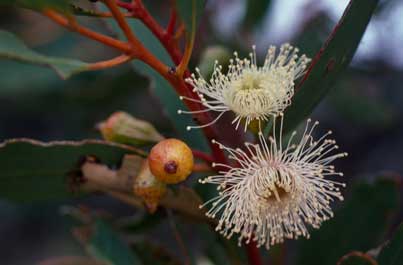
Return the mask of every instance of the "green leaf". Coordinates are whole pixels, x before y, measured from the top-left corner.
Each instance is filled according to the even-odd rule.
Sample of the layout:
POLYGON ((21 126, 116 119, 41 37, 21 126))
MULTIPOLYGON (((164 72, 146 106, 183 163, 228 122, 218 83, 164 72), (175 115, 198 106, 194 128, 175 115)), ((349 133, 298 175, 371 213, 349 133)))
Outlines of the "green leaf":
POLYGON ((69 10, 70 6, 68 0, 0 0, 0 5, 14 5, 20 7, 27 8, 35 10, 42 10, 45 8, 50 8, 65 12, 69 10))
POLYGON ((195 30, 201 17, 202 13, 203 13, 206 2, 206 0, 176 0, 176 5, 179 15, 184 23, 188 33, 189 33, 193 30, 195 30), (195 15, 196 17, 196 23, 193 28, 193 19, 195 15))
POLYGON ((310 239, 299 240, 300 247, 297 264, 322 265, 334 265, 342 256, 351 251, 367 251, 380 243, 390 221, 390 217, 398 211, 399 194, 398 187, 395 181, 390 179, 381 179, 372 184, 358 183, 352 187, 352 192, 350 198, 344 203, 340 209, 335 211, 335 216, 332 220, 327 221, 317 230, 312 231, 310 239))
POLYGON ((379 265, 398 265, 402 264, 403 258, 403 223, 401 223, 392 239, 387 243, 387 245, 383 248, 378 257, 378 261, 379 265))
POLYGON ((290 131, 309 115, 321 100, 328 92, 330 88, 341 75, 350 62, 358 46, 373 13, 379 0, 351 0, 343 15, 324 45, 316 55, 312 63, 303 79, 296 87, 296 93, 293 98, 293 102, 290 107, 286 110, 284 123, 285 131, 290 131))
POLYGON ((367 254, 361 252, 355 251, 354 251, 342 257, 337 263, 337 265, 377 265, 377 263, 372 257, 367 254))
POLYGON ((126 243, 122 241, 109 225, 104 222, 100 220, 97 220, 94 226, 94 230, 89 239, 86 246, 89 252, 96 258, 100 260, 105 262, 109 265, 135 265, 142 264, 139 258, 130 249, 126 243))
POLYGON ((76 60, 64 58, 60 58, 47 56, 42 55, 30 49, 18 38, 13 34, 6 31, 0 30, 0 58, 11 59, 29 63, 52 67, 63 79, 67 79, 72 75, 78 73, 89 70, 89 64, 76 60))
POLYGON ((69 190, 67 175, 77 164, 80 158, 87 155, 92 155, 97 157, 104 163, 108 165, 115 165, 119 163, 123 155, 129 153, 136 153, 135 149, 125 146, 98 140, 85 140, 77 142, 71 141, 58 141, 46 143, 28 139, 13 139, 0 144, 0 166, 1 170, 0 179, 0 197, 9 200, 19 202, 26 202, 56 199, 64 199, 72 196, 69 190))
POLYGON ((272 2, 271 0, 247 0, 246 12, 243 20, 243 24, 247 27, 251 27, 256 25, 260 23, 263 19, 265 14, 266 14, 272 2))

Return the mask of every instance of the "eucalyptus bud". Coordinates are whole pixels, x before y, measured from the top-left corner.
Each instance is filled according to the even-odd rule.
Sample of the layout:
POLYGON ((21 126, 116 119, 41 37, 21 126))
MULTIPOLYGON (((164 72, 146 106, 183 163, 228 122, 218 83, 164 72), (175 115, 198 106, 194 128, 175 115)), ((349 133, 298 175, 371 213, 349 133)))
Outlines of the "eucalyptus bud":
POLYGON ((105 121, 101 122, 98 126, 99 130, 101 131, 102 135, 106 140, 119 143, 133 145, 143 145, 149 143, 161 141, 165 138, 160 134, 158 132, 153 125, 148 122, 138 119, 125 112, 118 111, 114 113, 105 121))
POLYGON ((156 211, 160 201, 167 191, 166 184, 160 181, 152 174, 150 170, 148 161, 145 160, 139 173, 139 174, 134 181, 133 188, 134 194, 140 197, 144 202, 147 208, 150 213, 154 213, 156 211))
POLYGON ((187 144, 177 139, 166 139, 160 142, 153 147, 150 152, 148 159, 151 172, 161 181, 168 184, 175 184, 183 181, 191 174, 193 167, 194 160, 192 151, 187 144))

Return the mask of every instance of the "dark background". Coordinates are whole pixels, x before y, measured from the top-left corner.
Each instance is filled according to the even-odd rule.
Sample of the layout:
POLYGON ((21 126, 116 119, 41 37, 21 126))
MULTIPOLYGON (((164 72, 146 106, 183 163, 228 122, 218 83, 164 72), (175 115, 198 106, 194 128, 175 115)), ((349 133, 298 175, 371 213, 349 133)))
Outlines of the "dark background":
MULTIPOLYGON (((403 42, 403 2, 395 0, 382 1, 368 28, 350 67, 338 81, 329 94, 315 110, 312 117, 321 121, 321 129, 331 128, 342 150, 349 152, 350 156, 339 164, 340 171, 344 172, 348 181, 352 178, 372 178, 382 171, 399 176, 403 171, 403 128, 402 123, 403 103, 403 52, 401 46, 403 42)), ((165 135, 175 135, 170 123, 164 116, 157 98, 153 97, 147 79, 138 75, 127 65, 102 71, 80 74, 66 81, 62 80, 50 69, 8 61, 0 60, 0 140, 11 138, 26 137, 44 140, 77 139, 100 137, 94 129, 95 124, 117 110, 125 110, 140 118, 150 121, 165 135)), ((312 57, 322 44, 341 15, 348 1, 342 0, 281 0, 271 1, 266 9, 246 12, 246 2, 239 0, 218 0, 209 2, 199 30, 198 40, 192 63, 196 65, 203 50, 210 45, 222 45, 230 51, 237 50, 244 55, 256 43, 260 57, 264 56, 266 47, 271 44, 280 44, 287 41, 300 47, 301 51, 312 57)), ((60 215, 60 202, 20 206, 0 200, 0 249, 1 265, 35 264, 49 256, 83 253, 69 232, 68 222, 60 215)), ((115 53, 101 45, 68 32, 35 13, 23 9, 0 8, 0 28, 14 32, 31 47, 45 54, 76 58, 89 61, 111 58, 115 53)), ((125 216, 133 211, 115 201, 98 197, 61 203, 71 205, 82 203, 97 207, 107 207, 113 214, 125 216)), ((160 14, 161 21, 166 21, 167 14, 163 13, 166 9, 160 1, 144 1, 154 14, 160 14)), ((83 22, 96 29, 106 31, 104 24, 94 19, 84 18, 83 22)))

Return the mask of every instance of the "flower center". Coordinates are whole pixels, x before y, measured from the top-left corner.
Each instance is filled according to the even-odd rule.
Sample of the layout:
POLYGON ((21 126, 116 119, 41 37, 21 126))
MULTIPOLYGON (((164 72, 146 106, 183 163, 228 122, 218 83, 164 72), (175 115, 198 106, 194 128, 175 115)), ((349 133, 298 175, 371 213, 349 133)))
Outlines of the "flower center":
POLYGON ((224 99, 227 105, 237 114, 243 117, 247 117, 258 118, 266 113, 264 106, 268 104, 268 100, 267 93, 263 87, 264 79, 265 78, 263 74, 255 70, 256 71, 245 71, 239 79, 235 80, 229 85, 228 89, 224 94, 224 99))
POLYGON ((274 184, 274 188, 272 189, 271 190, 271 194, 266 197, 262 197, 268 202, 272 202, 276 201, 279 202, 285 199, 289 194, 289 192, 288 192, 283 188, 274 184))
POLYGON ((261 200, 265 202, 280 202, 286 200, 288 196, 292 193, 294 185, 294 181, 291 175, 286 171, 276 167, 274 164, 269 166, 265 165, 259 170, 255 173, 257 174, 254 179, 257 181, 252 184, 252 186, 254 189, 255 193, 259 198, 261 200))
POLYGON ((242 72, 237 79, 234 80, 229 83, 227 88, 223 93, 223 99, 226 105, 233 111, 242 118, 247 117, 251 119, 267 119, 269 115, 278 114, 279 111, 283 110, 285 106, 289 104, 289 99, 292 95, 293 81, 288 78, 288 73, 284 70, 280 69, 268 71, 264 71, 257 69, 250 69, 242 72))
POLYGON ((238 91, 260 89, 263 78, 262 74, 258 72, 254 71, 245 71, 240 79, 236 80, 232 83, 233 90, 238 91))

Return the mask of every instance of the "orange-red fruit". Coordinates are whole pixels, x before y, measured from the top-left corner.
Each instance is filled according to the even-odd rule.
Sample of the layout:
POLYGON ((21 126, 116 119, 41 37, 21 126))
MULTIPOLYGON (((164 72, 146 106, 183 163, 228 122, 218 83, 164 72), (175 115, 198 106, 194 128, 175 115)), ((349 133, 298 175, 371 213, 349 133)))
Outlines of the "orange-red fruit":
POLYGON ((183 181, 191 174, 193 167, 193 154, 191 150, 187 144, 180 140, 171 138, 161 141, 152 148, 148 158, 149 162, 150 169, 153 175, 161 181, 168 184, 175 184, 183 181))

